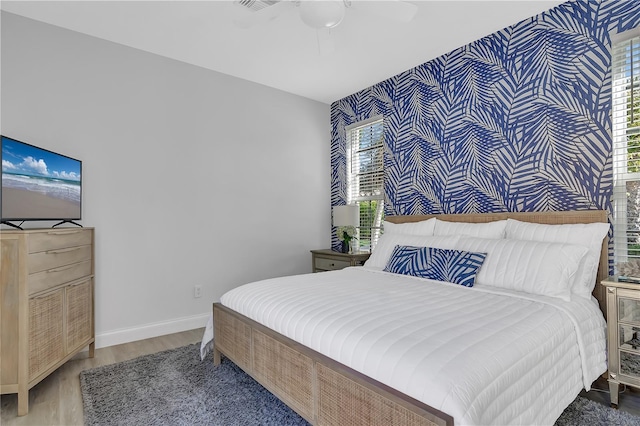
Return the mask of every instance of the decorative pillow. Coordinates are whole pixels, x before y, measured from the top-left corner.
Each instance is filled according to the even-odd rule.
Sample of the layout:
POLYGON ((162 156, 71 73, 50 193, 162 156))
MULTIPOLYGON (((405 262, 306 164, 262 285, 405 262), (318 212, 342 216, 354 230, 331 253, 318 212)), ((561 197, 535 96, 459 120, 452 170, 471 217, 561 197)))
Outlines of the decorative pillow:
POLYGON ((436 219, 431 217, 430 219, 422 221, 398 224, 387 221, 383 221, 384 234, 398 234, 421 235, 429 236, 433 235, 436 219))
POLYGON ((365 263, 365 267, 373 268, 381 270, 385 267, 396 245, 419 246, 427 246, 448 249, 453 249, 460 238, 459 236, 444 236, 438 237, 387 233, 385 232, 379 239, 369 259, 365 263))
POLYGON ((389 272, 420 277, 459 284, 468 287, 473 287, 478 270, 482 265, 486 255, 482 253, 476 253, 428 247, 396 246, 384 270, 389 272))
POLYGON ((444 235, 463 235, 482 238, 490 238, 499 239, 504 238, 504 234, 506 226, 506 220, 495 221, 484 223, 476 223, 450 222, 436 219, 435 225, 434 234, 439 236, 444 235))
POLYGON ((598 267, 600 259, 603 241, 610 228, 608 223, 571 224, 549 225, 524 222, 508 218, 505 233, 506 238, 511 239, 572 244, 586 247, 588 252, 579 268, 572 286, 572 293, 590 299, 595 285, 598 267))
POLYGON ((585 247, 575 245, 532 241, 501 239, 485 239, 469 237, 462 237, 456 246, 456 249, 474 252, 482 252, 487 254, 483 265, 476 278, 476 285, 488 285, 523 292, 554 297, 569 301, 571 296, 571 287, 580 264, 588 251, 585 247))

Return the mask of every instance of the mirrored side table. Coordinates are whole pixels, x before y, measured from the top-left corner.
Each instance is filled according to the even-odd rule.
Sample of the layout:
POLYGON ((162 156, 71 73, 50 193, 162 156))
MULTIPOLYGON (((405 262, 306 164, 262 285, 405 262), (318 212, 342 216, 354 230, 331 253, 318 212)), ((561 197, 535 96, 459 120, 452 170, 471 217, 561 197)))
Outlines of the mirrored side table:
POLYGON ((608 367, 608 379, 610 391, 611 407, 617 407, 618 403, 620 384, 640 388, 640 283, 633 283, 619 280, 617 276, 611 276, 601 282, 606 288, 607 312, 608 367))

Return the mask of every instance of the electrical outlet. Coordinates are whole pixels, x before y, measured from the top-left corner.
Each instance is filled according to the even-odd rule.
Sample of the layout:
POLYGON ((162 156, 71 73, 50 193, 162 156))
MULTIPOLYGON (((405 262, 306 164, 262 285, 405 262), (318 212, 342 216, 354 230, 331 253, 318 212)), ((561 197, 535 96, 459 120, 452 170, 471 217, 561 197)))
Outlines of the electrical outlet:
POLYGON ((197 285, 195 286, 194 287, 194 298, 199 298, 201 297, 202 287, 198 285, 197 285))

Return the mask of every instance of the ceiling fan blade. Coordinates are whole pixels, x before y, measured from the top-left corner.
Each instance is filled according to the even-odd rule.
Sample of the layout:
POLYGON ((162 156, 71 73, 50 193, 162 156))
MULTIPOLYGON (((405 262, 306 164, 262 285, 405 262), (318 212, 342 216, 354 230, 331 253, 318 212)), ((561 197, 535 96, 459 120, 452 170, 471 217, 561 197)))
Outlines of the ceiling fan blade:
POLYGON ((284 0, 258 10, 252 10, 238 3, 234 3, 234 14, 233 21, 236 26, 245 29, 269 22, 277 18, 286 11, 296 7, 295 2, 284 0))
MULTIPOLYGON (((397 0, 387 0, 383 1, 376 1, 366 2, 366 10, 374 14, 400 22, 410 22, 415 16, 418 10, 418 6, 407 1, 397 0)), ((351 3, 360 7, 358 2, 351 3)))

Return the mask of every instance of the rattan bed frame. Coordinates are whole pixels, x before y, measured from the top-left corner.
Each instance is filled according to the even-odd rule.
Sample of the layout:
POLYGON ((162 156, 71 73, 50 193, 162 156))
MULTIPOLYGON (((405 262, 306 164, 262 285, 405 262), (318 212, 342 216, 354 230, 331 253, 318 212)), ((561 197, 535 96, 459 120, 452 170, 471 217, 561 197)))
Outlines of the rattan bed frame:
MULTIPOLYGON (((411 426, 434 425, 451 425, 455 422, 451 416, 397 391, 288 338, 218 303, 213 304, 214 325, 214 364, 219 364, 223 354, 313 425, 334 425, 338 426, 401 425, 411 426)), ((607 222, 607 212, 599 210, 582 211, 526 213, 500 213, 445 215, 397 216, 385 218, 392 223, 414 222, 434 217, 447 221, 481 223, 511 218, 529 222, 552 224, 607 222)), ((604 312, 604 289, 599 282, 608 275, 607 242, 605 238, 594 294, 604 312)))

